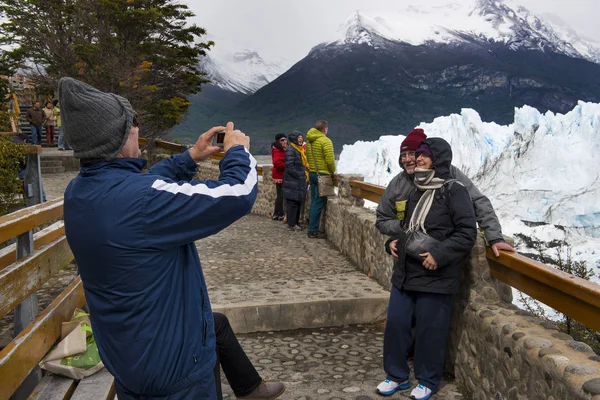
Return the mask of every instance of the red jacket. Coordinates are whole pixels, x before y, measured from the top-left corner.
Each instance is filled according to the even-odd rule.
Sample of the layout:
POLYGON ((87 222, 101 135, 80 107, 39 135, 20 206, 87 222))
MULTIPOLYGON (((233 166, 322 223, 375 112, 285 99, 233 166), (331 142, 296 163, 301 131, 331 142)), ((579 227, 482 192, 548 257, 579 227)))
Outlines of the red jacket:
POLYGON ((275 147, 272 147, 272 161, 273 165, 272 174, 272 179, 280 181, 275 183, 280 183, 283 178, 285 167, 285 152, 275 147))

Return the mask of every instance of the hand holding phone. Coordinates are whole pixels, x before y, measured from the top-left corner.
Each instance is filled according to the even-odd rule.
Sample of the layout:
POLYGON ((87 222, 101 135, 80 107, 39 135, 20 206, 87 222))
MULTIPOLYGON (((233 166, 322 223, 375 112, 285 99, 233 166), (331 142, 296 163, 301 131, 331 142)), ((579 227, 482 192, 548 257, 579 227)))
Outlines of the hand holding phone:
POLYGON ((233 122, 227 122, 226 129, 223 141, 223 151, 227 152, 230 148, 236 145, 243 145, 248 151, 250 146, 249 137, 239 130, 234 130, 234 126, 233 122))

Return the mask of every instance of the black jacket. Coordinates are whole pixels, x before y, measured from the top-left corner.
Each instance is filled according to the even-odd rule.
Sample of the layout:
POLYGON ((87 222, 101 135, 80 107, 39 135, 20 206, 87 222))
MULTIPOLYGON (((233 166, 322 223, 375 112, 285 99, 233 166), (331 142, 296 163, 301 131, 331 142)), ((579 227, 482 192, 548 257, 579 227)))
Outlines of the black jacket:
MULTIPOLYGON (((302 159, 301 155, 291 144, 286 151, 285 158, 285 169, 282 188, 284 198, 289 200, 304 201, 307 189, 306 172, 306 168, 302 163, 302 159)), ((302 133, 296 132, 291 132, 288 137, 289 142, 298 145, 298 136, 302 133)))
MULTIPOLYGON (((418 260, 406 255, 404 250, 406 241, 404 234, 394 238, 399 240, 397 245, 399 259, 395 263, 392 282, 396 287, 406 290, 450 294, 458 292, 460 281, 462 274, 461 268, 464 257, 469 254, 475 242, 477 232, 475 215, 472 203, 466 188, 458 182, 449 181, 441 188, 437 190, 431 207, 425 221, 425 229, 429 235, 441 242, 429 250, 439 267, 434 271, 426 270, 422 264, 423 260, 418 260)), ((430 138, 424 141, 430 148, 434 156, 435 177, 450 180, 450 166, 452 159, 452 152, 450 146, 445 140, 438 138, 430 138)), ((407 225, 423 192, 417 189, 410 195, 407 203, 405 220, 407 225)))

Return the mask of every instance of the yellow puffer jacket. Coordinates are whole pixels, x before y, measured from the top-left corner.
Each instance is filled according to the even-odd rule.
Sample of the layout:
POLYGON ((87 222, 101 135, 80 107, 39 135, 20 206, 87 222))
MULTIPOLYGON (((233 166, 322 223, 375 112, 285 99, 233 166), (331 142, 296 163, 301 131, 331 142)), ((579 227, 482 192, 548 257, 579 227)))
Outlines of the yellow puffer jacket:
POLYGON ((335 172, 335 161, 334 150, 332 142, 325 134, 315 128, 311 128, 306 134, 307 144, 306 154, 310 167, 309 172, 318 172, 322 174, 328 174, 333 175, 335 172))

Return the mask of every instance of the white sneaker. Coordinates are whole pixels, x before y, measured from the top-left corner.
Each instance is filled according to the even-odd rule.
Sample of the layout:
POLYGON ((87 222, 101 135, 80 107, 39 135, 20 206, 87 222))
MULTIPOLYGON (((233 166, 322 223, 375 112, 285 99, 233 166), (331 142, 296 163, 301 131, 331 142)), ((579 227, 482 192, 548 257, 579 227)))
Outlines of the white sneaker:
POLYGON ((377 393, 386 396, 393 395, 396 391, 401 390, 408 389, 410 386, 410 382, 407 380, 401 383, 400 383, 387 379, 380 383, 377 387, 377 393))
POLYGON ((414 400, 425 400, 429 399, 432 395, 432 390, 420 384, 418 384, 412 391, 410 395, 410 398, 414 400))

